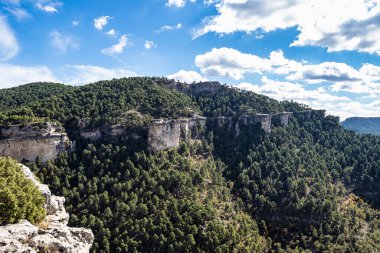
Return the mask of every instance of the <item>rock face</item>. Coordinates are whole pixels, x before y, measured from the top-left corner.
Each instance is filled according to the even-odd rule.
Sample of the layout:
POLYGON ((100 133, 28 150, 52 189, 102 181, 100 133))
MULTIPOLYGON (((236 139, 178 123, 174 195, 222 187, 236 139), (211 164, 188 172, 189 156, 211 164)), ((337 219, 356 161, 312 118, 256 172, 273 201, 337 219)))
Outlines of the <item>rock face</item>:
POLYGON ((280 113, 276 113, 271 115, 271 120, 273 125, 276 126, 287 126, 289 123, 290 117, 294 114, 290 112, 282 112, 280 113))
POLYGON ((326 110, 304 110, 306 111, 301 111, 296 113, 297 115, 301 115, 302 116, 308 120, 312 119, 314 117, 318 117, 322 118, 326 116, 326 110))
POLYGON ((70 149, 72 145, 66 134, 62 132, 62 129, 55 125, 48 122, 43 123, 38 123, 22 126, 0 127, 0 156, 9 156, 20 162, 24 159, 30 161, 34 161, 39 156, 42 162, 45 162, 56 158, 60 152, 70 149))
POLYGON ((202 82, 194 84, 185 84, 178 82, 172 82, 166 85, 167 88, 176 90, 189 96, 197 96, 203 94, 212 94, 220 90, 223 86, 218 82, 202 82))
MULTIPOLYGON (((108 125, 93 129, 83 130, 80 132, 82 137, 88 139, 95 141, 100 139, 110 141, 119 139, 122 135, 128 142, 132 139, 144 139, 144 143, 153 151, 164 150, 176 147, 184 140, 201 139, 206 131, 206 127, 219 132, 229 136, 229 138, 237 138, 243 131, 252 134, 256 132, 262 131, 266 134, 270 134, 273 127, 287 126, 293 114, 292 112, 281 112, 272 114, 252 114, 242 115, 238 117, 226 117, 222 116, 218 117, 210 118, 201 117, 196 115, 192 118, 170 119, 159 119, 153 120, 150 124, 143 126, 139 134, 133 133, 127 133, 127 130, 121 125, 108 125)), ((190 85, 175 87, 174 88, 193 95, 198 92, 215 92, 214 88, 217 89, 221 86, 213 83, 204 83, 204 85, 190 85), (200 90, 192 90, 198 88, 200 90)), ((308 111, 296 112, 297 116, 301 115, 304 119, 309 120, 315 117, 325 117, 325 110, 306 110, 308 111)), ((172 83, 169 85, 184 85, 179 83, 172 83)))
POLYGON ((193 118, 188 118, 173 120, 154 120, 148 127, 148 144, 149 148, 155 151, 159 150, 163 150, 171 148, 178 146, 181 140, 198 139, 201 137, 201 132, 205 131, 206 122, 207 118, 197 116, 193 118))
POLYGON ((23 219, 20 223, 3 226, 0 226, 0 252, 26 252, 30 253, 35 252, 54 252, 77 253, 83 253, 88 252, 94 240, 93 234, 90 229, 68 227, 69 214, 65 211, 64 204, 65 198, 52 195, 47 185, 42 184, 37 181, 29 168, 21 165, 26 176, 31 179, 41 192, 46 198, 46 202, 45 206, 47 215, 42 223, 36 226, 23 219))
POLYGON ((292 115, 292 112, 280 112, 282 113, 268 114, 262 114, 242 115, 237 118, 227 117, 220 117, 212 118, 208 119, 209 124, 213 126, 212 128, 223 129, 223 131, 234 131, 233 137, 238 137, 243 130, 253 131, 257 131, 261 129, 266 134, 270 134, 272 129, 272 124, 276 127, 283 126, 287 126, 292 115))
POLYGON ((121 125, 122 124, 117 124, 113 125, 109 124, 104 126, 93 129, 88 129, 79 131, 82 138, 89 139, 93 141, 96 141, 102 139, 106 139, 112 142, 116 140, 121 136, 122 136, 126 134, 126 128, 121 125))

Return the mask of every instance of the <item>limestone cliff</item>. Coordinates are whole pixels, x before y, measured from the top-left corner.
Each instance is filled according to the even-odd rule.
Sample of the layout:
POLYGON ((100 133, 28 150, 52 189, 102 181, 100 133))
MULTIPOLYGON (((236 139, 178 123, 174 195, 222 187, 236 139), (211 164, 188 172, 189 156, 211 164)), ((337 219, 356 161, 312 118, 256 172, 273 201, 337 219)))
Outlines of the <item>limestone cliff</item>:
POLYGON ((268 114, 256 114, 242 115, 238 117, 217 117, 208 119, 208 123, 212 129, 224 131, 233 132, 232 136, 236 138, 240 135, 242 131, 262 131, 266 134, 270 134, 272 129, 272 125, 276 127, 287 126, 293 113, 289 112, 280 112, 282 113, 268 114))
POLYGON ((162 119, 153 121, 148 127, 148 144, 149 148, 156 151, 159 150, 163 150, 171 148, 178 146, 181 140, 198 139, 201 137, 201 132, 205 130, 206 122, 207 118, 197 116, 192 118, 186 118, 174 120, 166 120, 162 119))
POLYGON ((30 161, 34 161, 38 156, 41 160, 43 162, 56 158, 60 152, 70 149, 72 145, 67 136, 60 127, 48 122, 43 123, 35 123, 24 126, 20 125, 21 126, 0 127, 0 156, 9 156, 20 162, 24 159, 30 161))
POLYGON ((0 252, 49 252, 82 253, 88 252, 94 240, 93 234, 90 229, 78 228, 72 228, 67 226, 69 215, 65 210, 64 205, 65 198, 52 195, 47 185, 42 184, 37 181, 30 169, 20 164, 27 177, 33 181, 40 191, 46 198, 46 202, 45 206, 47 215, 42 223, 36 226, 23 219, 20 223, 2 226, 0 226, 0 252))
POLYGON ((179 82, 174 81, 165 85, 167 89, 168 88, 171 89, 176 90, 189 96, 194 96, 205 95, 205 94, 209 95, 214 93, 220 90, 223 86, 218 82, 203 82, 191 84, 187 84, 179 82))
MULTIPOLYGON (((113 125, 107 125, 95 128, 86 128, 86 130, 80 130, 80 134, 82 138, 88 139, 95 141, 100 139, 111 142, 115 140, 119 140, 124 137, 127 144, 132 140, 143 139, 147 147, 154 151, 170 149, 176 147, 183 141, 194 139, 201 139, 206 130, 215 130, 220 133, 221 130, 225 136, 228 131, 231 138, 236 138, 244 131, 248 131, 252 134, 255 132, 262 132, 265 134, 270 134, 273 127, 284 127, 288 125, 293 114, 292 112, 280 112, 271 114, 248 114, 235 117, 224 117, 224 116, 209 118, 201 117, 196 115, 192 118, 170 119, 159 119, 153 120, 148 124, 142 127, 140 133, 132 132, 128 132, 125 127, 119 124, 113 125)), ((296 117, 301 116, 304 120, 309 120, 315 117, 325 117, 325 110, 308 110, 295 113, 296 117)), ((213 92, 214 87, 220 87, 211 83, 205 83, 201 90, 193 91, 191 85, 176 87, 176 89, 190 89, 191 95, 195 92, 213 92)), ((202 86, 193 86, 197 88, 202 86)))

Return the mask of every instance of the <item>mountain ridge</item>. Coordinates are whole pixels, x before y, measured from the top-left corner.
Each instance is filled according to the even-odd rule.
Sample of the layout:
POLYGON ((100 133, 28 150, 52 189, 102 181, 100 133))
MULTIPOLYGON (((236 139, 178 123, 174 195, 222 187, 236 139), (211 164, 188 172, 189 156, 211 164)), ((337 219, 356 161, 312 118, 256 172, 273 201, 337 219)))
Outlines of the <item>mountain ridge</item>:
MULTIPOLYGON (((358 252, 376 252, 380 244, 378 211, 379 175, 380 138, 358 135, 341 127, 338 118, 291 101, 279 102, 264 96, 215 83, 186 84, 163 78, 138 77, 109 80, 79 87, 34 101, 10 108, 3 106, 0 110, 0 125, 27 124, 29 120, 47 120, 61 124, 77 148, 72 152, 62 152, 55 159, 42 163, 38 160, 26 163, 42 181, 48 183, 54 193, 67 197, 66 208, 71 214, 70 225, 90 227, 96 236, 91 251, 118 252, 233 252, 237 249, 249 252, 322 252, 327 251, 358 252), (174 129, 179 139, 176 145, 160 150, 151 150, 145 145, 147 138, 126 138, 155 119, 161 119, 162 129, 156 133, 163 137, 174 129), (196 115, 209 119, 204 132, 198 127, 192 128, 181 120, 196 115), (83 138, 81 130, 92 131, 96 130, 116 133, 94 140, 83 138), (293 113, 288 119, 272 119, 269 114, 282 115, 281 112, 293 113), (255 123, 255 116, 269 121, 255 123), (198 138, 181 138, 191 133, 198 138), (264 125, 270 127, 270 132, 262 129, 264 125), (247 228, 251 233, 243 232, 242 228, 247 228), (365 192, 375 193, 366 197, 365 192)), ((8 91, 0 91, 0 95, 8 100, 2 104, 18 104, 14 98, 20 90, 14 89, 11 96, 8 91)), ((43 88, 36 85, 34 93, 43 88)))

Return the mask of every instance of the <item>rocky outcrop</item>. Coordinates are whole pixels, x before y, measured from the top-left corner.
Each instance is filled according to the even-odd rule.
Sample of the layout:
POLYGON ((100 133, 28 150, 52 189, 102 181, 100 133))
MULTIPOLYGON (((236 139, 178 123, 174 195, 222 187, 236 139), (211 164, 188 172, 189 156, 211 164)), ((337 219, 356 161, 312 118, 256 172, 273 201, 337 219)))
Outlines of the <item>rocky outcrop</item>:
POLYGON ((43 221, 37 227, 24 219, 17 224, 0 226, 0 252, 26 252, 30 253, 35 252, 54 252, 77 253, 83 253, 88 252, 94 240, 93 234, 90 229, 78 228, 72 228, 67 226, 69 215, 65 210, 64 205, 65 198, 52 195, 47 185, 42 184, 37 181, 30 169, 24 166, 20 165, 27 177, 31 179, 41 192, 46 198, 46 202, 45 206, 47 215, 43 221))
POLYGON ((167 88, 172 89, 190 96, 208 95, 213 94, 223 88, 223 86, 218 82, 203 82, 191 84, 186 84, 178 82, 173 81, 165 85, 166 87, 167 88))
MULTIPOLYGON (((293 114, 292 112, 281 112, 270 114, 248 114, 235 117, 224 117, 224 116, 209 118, 201 117, 196 115, 192 118, 170 119, 158 119, 151 121, 151 123, 144 126, 138 134, 134 132, 128 133, 125 127, 119 124, 115 125, 108 125, 92 129, 81 130, 81 137, 95 141, 100 139, 109 141, 118 140, 122 135, 128 142, 132 139, 138 139, 143 138, 149 148, 154 151, 170 149, 178 146, 182 140, 201 139, 206 130, 206 125, 211 127, 209 130, 214 130, 219 133, 224 132, 223 135, 228 135, 232 138, 237 138, 243 131, 253 133, 262 131, 265 134, 270 134, 273 127, 284 127, 288 125, 293 114)), ((186 85, 179 83, 180 87, 176 87, 176 89, 185 89, 192 94, 199 92, 213 92, 214 87, 221 87, 212 83, 205 83, 203 88, 196 91, 192 90, 193 85, 186 85)), ((315 117, 325 117, 325 110, 308 110, 295 113, 297 116, 301 115, 304 119, 309 120, 315 117)), ((177 83, 173 83, 170 85, 177 85, 177 83)), ((198 87, 198 84, 193 87, 198 87)))
POLYGON ((302 116, 306 119, 309 120, 315 117, 317 117, 322 118, 326 116, 326 110, 304 110, 306 111, 302 111, 295 113, 298 116, 302 116))
POLYGON ((87 139, 94 141, 101 140, 108 140, 109 142, 113 142, 117 141, 120 137, 124 136, 128 137, 126 127, 125 127, 121 124, 108 124, 103 126, 91 129, 81 129, 80 132, 81 137, 87 139))
POLYGON ((163 150, 171 148, 178 146, 181 140, 198 139, 203 135, 201 134, 205 129, 207 119, 203 117, 195 116, 197 117, 171 120, 167 120, 161 119, 152 121, 152 122, 148 127, 148 145, 150 149, 155 151, 159 150, 163 150))
POLYGON ((294 114, 291 112, 281 112, 279 113, 275 113, 271 115, 271 121, 273 125, 277 127, 280 126, 287 126, 291 117, 294 114))
POLYGON ((276 127, 287 126, 291 117, 293 113, 289 112, 280 112, 282 113, 268 114, 256 114, 242 115, 236 118, 230 117, 224 117, 222 116, 208 119, 209 124, 212 129, 218 129, 224 131, 234 132, 232 136, 237 137, 241 134, 242 131, 262 131, 266 134, 270 134, 272 129, 272 125, 276 127))
POLYGON ((62 152, 68 150, 74 146, 69 140, 67 136, 60 127, 48 122, 43 123, 38 123, 21 126, 0 127, 0 156, 9 156, 20 162, 23 160, 34 161, 38 156, 42 162, 54 159, 62 152))

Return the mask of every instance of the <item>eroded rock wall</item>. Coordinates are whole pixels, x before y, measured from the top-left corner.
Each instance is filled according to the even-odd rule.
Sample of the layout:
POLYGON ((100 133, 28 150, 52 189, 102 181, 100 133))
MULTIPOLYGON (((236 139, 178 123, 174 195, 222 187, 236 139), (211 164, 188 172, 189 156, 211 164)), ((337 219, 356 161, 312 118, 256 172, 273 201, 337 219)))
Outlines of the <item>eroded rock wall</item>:
POLYGON ((313 118, 314 117, 318 117, 322 118, 326 116, 326 110, 304 110, 306 111, 302 111, 295 113, 298 115, 302 116, 306 119, 309 120, 313 118))
POLYGON ((48 186, 40 183, 35 178, 33 174, 27 166, 20 165, 26 176, 33 181, 40 191, 46 197, 46 202, 45 206, 47 215, 43 221, 37 227, 24 219, 17 224, 0 226, 0 252, 46 252, 85 253, 89 252, 91 246, 94 240, 94 236, 91 230, 83 228, 76 228, 68 227, 69 214, 65 211, 64 204, 65 198, 52 195, 48 186))
POLYGON ((34 161, 38 156, 42 162, 54 159, 62 152, 71 148, 72 148, 72 144, 66 134, 62 132, 62 129, 53 124, 47 122, 45 123, 40 123, 23 126, 2 127, 0 130, 0 156, 8 156, 20 162, 23 160, 34 161))
POLYGON ((169 149, 178 146, 181 140, 197 139, 201 138, 206 126, 206 118, 202 117, 195 117, 193 118, 189 118, 170 120, 166 120, 162 119, 158 120, 154 120, 148 127, 148 144, 149 148, 155 151, 169 149))
POLYGON ((290 119, 293 114, 292 112, 281 112, 279 113, 275 113, 271 115, 271 120, 273 125, 276 126, 287 126, 289 123, 290 119))

